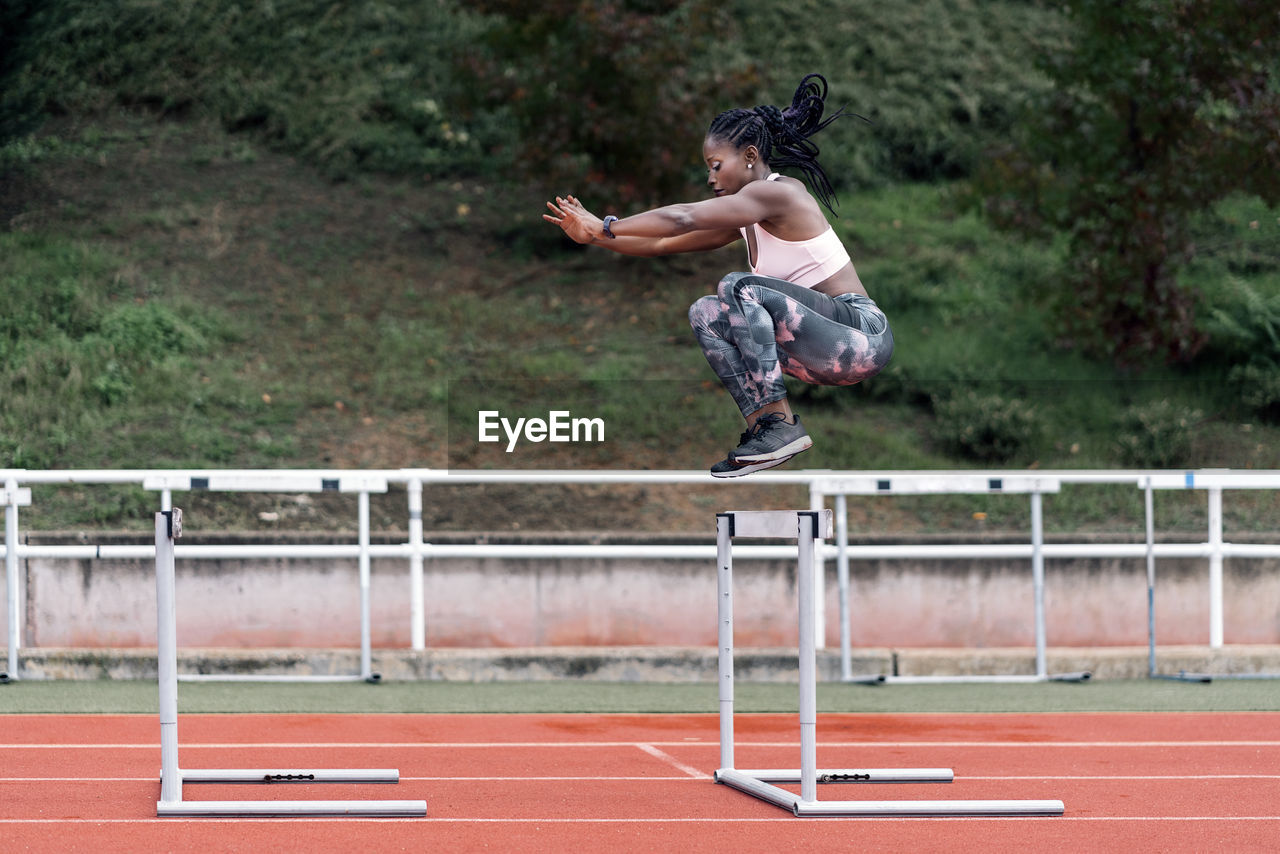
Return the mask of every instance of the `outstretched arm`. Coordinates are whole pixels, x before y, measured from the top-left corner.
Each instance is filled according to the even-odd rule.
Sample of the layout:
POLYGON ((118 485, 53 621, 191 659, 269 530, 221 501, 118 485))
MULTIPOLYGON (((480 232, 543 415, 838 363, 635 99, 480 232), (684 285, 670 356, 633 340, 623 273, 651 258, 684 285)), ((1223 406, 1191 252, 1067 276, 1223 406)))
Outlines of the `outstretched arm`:
POLYGON ((736 229, 707 229, 678 234, 647 236, 617 236, 611 239, 604 233, 602 220, 587 210, 575 196, 567 195, 546 204, 551 213, 543 215, 544 220, 557 225, 575 242, 599 246, 622 254, 649 257, 717 249, 741 238, 736 229))

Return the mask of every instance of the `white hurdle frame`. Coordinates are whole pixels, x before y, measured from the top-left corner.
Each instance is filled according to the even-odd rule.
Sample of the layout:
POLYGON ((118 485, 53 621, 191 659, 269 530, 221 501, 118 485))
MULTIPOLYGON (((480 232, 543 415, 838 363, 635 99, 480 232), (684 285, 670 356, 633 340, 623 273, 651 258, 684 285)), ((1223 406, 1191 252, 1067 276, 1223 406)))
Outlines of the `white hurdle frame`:
POLYGON ((157 609, 157 652, 160 726, 161 730, 161 795, 157 805, 157 817, 361 816, 380 817, 419 817, 427 815, 425 800, 269 801, 187 801, 183 799, 183 783, 398 783, 399 774, 397 769, 370 769, 283 770, 263 769, 231 770, 181 770, 178 757, 177 698, 176 590, 174 540, 181 536, 181 509, 172 508, 155 514, 157 609))
POLYGON ((1213 469, 1178 473, 1162 473, 1147 475, 1140 484, 1144 490, 1148 621, 1148 676, 1153 679, 1208 683, 1215 679, 1280 679, 1280 674, 1268 673, 1253 674, 1201 673, 1182 671, 1177 674, 1161 674, 1156 671, 1155 592, 1156 583, 1153 491, 1157 489, 1170 490, 1204 489, 1207 493, 1208 540, 1204 545, 1209 563, 1209 647, 1219 650, 1224 644, 1223 556, 1248 557, 1274 557, 1280 554, 1274 547, 1231 546, 1223 541, 1222 493, 1224 489, 1274 489, 1280 487, 1280 480, 1275 472, 1239 473, 1213 469))
POLYGON ((847 816, 1051 816, 1064 814, 1064 804, 1056 800, 848 801, 820 801, 817 797, 817 783, 950 783, 955 778, 950 768, 898 769, 851 769, 819 771, 816 766, 815 541, 832 535, 832 510, 802 511, 730 511, 717 514, 720 765, 714 780, 791 811, 798 817, 847 816), (735 537, 796 539, 797 545, 799 715, 801 766, 798 770, 743 770, 735 768, 733 718, 734 713, 732 587, 732 542, 735 537), (772 784, 799 782, 800 795, 772 784))
POLYGON ((824 495, 833 495, 835 499, 841 657, 841 672, 843 681, 870 683, 944 683, 977 682, 1029 683, 1051 681, 1084 682, 1092 677, 1088 671, 1050 675, 1047 668, 1046 620, 1044 603, 1043 494, 1060 492, 1060 479, 1041 476, 944 474, 921 472, 834 478, 825 480, 815 487, 824 495), (1031 675, 985 674, 968 675, 912 676, 889 675, 855 676, 851 668, 851 618, 849 596, 849 550, 847 527, 847 495, 954 494, 1030 494, 1032 563, 1036 673, 1031 675))
POLYGON ((302 675, 194 674, 185 673, 178 676, 180 681, 201 682, 345 682, 360 681, 378 683, 382 676, 372 670, 371 633, 371 578, 369 494, 388 492, 388 482, 385 477, 355 474, 336 477, 306 474, 266 477, 250 474, 212 473, 195 475, 152 475, 143 480, 144 489, 161 492, 161 510, 171 509, 173 491, 309 493, 334 492, 358 494, 358 567, 360 592, 361 654, 360 674, 343 675, 302 675))
POLYGON ((7 618, 7 669, 0 673, 0 683, 5 683, 19 679, 19 660, 18 653, 22 639, 22 601, 18 564, 17 532, 18 528, 18 507, 31 505, 31 489, 19 487, 15 479, 8 478, 0 495, 0 503, 5 507, 6 521, 5 547, 6 590, 8 607, 7 618))

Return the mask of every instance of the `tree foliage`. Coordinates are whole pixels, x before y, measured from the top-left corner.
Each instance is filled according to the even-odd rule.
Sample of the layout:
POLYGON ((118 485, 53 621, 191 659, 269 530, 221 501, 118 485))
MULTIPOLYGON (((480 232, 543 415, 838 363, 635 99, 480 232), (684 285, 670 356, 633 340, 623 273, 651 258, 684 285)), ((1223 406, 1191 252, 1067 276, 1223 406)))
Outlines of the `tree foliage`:
POLYGON ((38 4, 35 0, 5 0, 0 6, 0 145, 25 133, 38 124, 42 116, 44 90, 43 82, 23 73, 39 43, 39 23, 34 20, 38 4))
POLYGON ((462 59, 476 80, 466 104, 471 110, 505 109, 515 129, 513 160, 522 174, 551 190, 606 193, 617 204, 651 203, 687 193, 708 122, 718 111, 743 104, 759 77, 751 65, 716 54, 717 46, 732 43, 734 21, 721 4, 710 0, 548 0, 535 4, 505 0, 479 0, 471 7, 490 16, 490 26, 478 50, 470 46, 462 59))
POLYGON ((1239 190, 1280 202, 1280 63, 1275 41, 1280 33, 1280 7, 1268 0, 1067 0, 1065 7, 1075 30, 1069 42, 1042 59, 1054 86, 1032 106, 1021 137, 996 153, 977 181, 989 214, 1002 225, 1030 232, 1060 231, 1069 239, 1067 270, 1061 277, 1060 316, 1074 343, 1125 364, 1158 359, 1173 362, 1190 360, 1204 342, 1196 323, 1196 295, 1180 285, 1177 272, 1196 252, 1189 225, 1194 215, 1219 199, 1239 190))

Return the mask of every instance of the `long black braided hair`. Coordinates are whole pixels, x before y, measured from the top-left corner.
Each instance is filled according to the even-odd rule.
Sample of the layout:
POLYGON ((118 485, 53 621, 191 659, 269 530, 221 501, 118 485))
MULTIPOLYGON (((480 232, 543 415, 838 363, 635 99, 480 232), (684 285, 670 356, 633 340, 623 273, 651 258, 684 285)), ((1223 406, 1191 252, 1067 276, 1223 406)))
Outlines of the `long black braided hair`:
POLYGON ((828 83, 822 75, 814 73, 805 76, 795 91, 791 105, 784 110, 772 105, 763 105, 750 109, 739 108, 726 111, 714 117, 706 137, 730 143, 738 150, 755 144, 762 160, 774 168, 793 166, 799 169, 811 191, 834 214, 835 194, 827 175, 817 160, 820 148, 809 139, 845 113, 843 108, 823 119, 828 83))

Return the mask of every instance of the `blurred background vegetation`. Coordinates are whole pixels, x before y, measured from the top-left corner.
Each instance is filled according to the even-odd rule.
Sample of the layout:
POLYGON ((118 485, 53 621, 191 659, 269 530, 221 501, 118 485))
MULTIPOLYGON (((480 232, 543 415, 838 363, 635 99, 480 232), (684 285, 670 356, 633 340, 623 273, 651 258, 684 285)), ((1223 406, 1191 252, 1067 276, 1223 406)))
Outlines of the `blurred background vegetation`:
MULTIPOLYGON (((698 257, 638 260, 575 247, 539 218, 546 197, 572 191, 600 214, 702 197, 701 137, 712 115, 733 106, 787 102, 802 75, 818 70, 831 82, 830 102, 871 119, 837 121, 816 140, 840 198, 836 225, 871 293, 893 320, 898 351, 884 375, 853 389, 793 389, 817 442, 805 468, 1194 467, 1280 468, 1280 83, 1274 46, 1280 19, 1272 5, 1248 0, 1143 0, 1117 8, 1100 0, 923 0, 917 3, 669 0, 412 0, 172 0, 9 0, 0 15, 0 468, 511 466, 509 458, 464 447, 448 401, 481 399, 492 381, 530 388, 524 404, 539 407, 538 382, 570 380, 616 385, 608 410, 635 429, 587 461, 553 454, 539 465, 699 469, 721 457, 741 427, 687 331, 686 306, 743 262, 741 246, 698 257)), ((108 501, 41 503, 36 524, 127 523, 148 498, 121 490, 108 501)), ((1058 505, 1062 525, 1127 526, 1140 509, 1130 495, 1058 505)), ((928 525, 968 524, 968 503, 919 504, 928 525)), ((1261 495, 1239 501, 1240 525, 1267 527, 1276 502, 1261 495)), ((536 509, 504 496, 494 525, 539 525, 536 509)), ((599 501, 600 525, 636 506, 599 501)), ((653 526, 679 525, 655 510, 653 526)))

